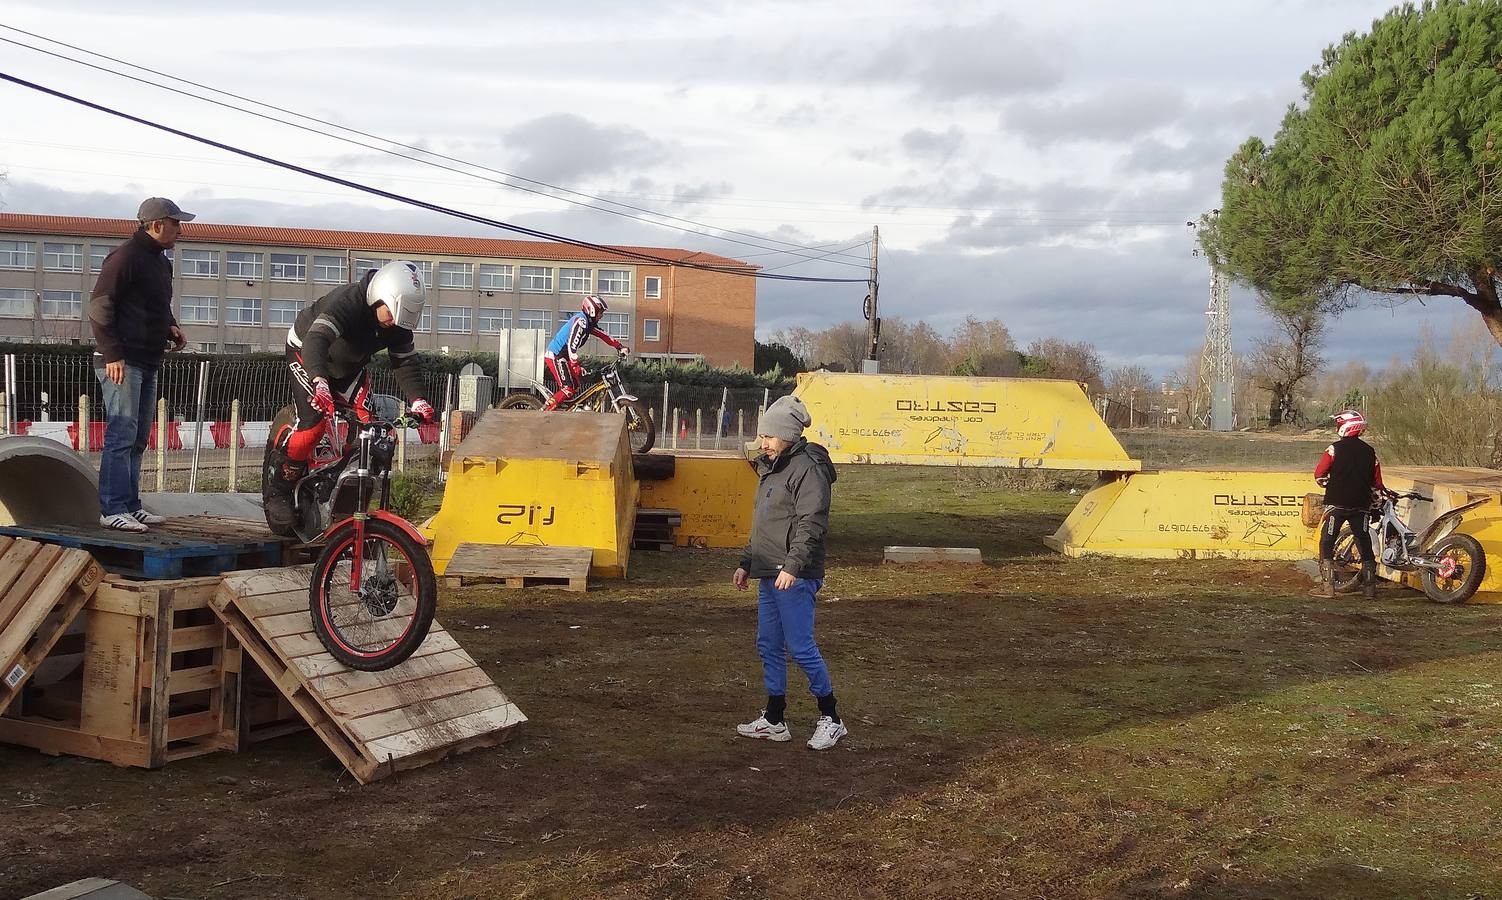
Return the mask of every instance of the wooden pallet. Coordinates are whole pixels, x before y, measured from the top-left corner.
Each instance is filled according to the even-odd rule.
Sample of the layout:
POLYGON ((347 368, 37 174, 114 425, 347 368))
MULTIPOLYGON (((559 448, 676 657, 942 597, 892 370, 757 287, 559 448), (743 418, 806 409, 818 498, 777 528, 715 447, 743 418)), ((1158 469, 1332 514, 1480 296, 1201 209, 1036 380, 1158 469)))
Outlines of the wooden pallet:
POLYGON ((156 768, 172 761, 238 747, 240 644, 225 630, 209 604, 220 578, 214 577, 139 583, 112 576, 103 580, 88 599, 75 630, 46 659, 23 695, 0 720, 0 740, 55 754, 63 753, 103 760, 117 765, 156 768))
POLYGON ((118 881, 96 877, 78 880, 62 886, 23 898, 21 900, 152 900, 150 896, 118 881))
POLYGON ((243 649, 362 785, 466 750, 501 744, 526 718, 436 620, 428 636, 413 657, 390 670, 362 673, 346 668, 325 651, 313 630, 308 610, 309 566, 226 574, 213 602, 227 628, 241 643, 243 649))
POLYGON ((579 592, 587 591, 587 580, 593 554, 592 548, 533 545, 499 545, 462 543, 456 549, 445 570, 445 584, 452 587, 484 583, 492 583, 512 588, 533 587, 550 587, 579 592))
POLYGON ((96 590, 103 576, 101 567, 86 552, 0 535, 0 713, 4 712, 35 673, 42 660, 51 652, 96 590))
POLYGON ((283 561, 283 541, 264 528, 248 521, 207 516, 180 517, 141 533, 130 533, 98 526, 56 525, 0 526, 0 533, 89 551, 107 571, 151 579, 170 579, 218 574, 233 570, 278 565, 283 561))
POLYGON ((671 551, 677 546, 676 533, 682 522, 682 515, 680 511, 672 509, 639 508, 636 514, 631 546, 635 549, 645 549, 657 551, 671 551))

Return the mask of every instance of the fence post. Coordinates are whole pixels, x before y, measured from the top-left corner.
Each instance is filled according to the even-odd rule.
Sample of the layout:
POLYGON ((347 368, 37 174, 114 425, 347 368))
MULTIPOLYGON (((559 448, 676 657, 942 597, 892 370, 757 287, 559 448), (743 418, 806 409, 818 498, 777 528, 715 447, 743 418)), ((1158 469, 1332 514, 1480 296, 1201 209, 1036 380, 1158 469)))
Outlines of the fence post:
POLYGON ((442 464, 443 454, 449 447, 449 433, 453 411, 454 374, 447 374, 445 383, 444 411, 439 435, 438 456, 438 478, 440 483, 446 483, 447 477, 446 469, 442 464))
POLYGON ((696 408, 695 413, 695 449, 702 449, 702 408, 696 408))
POLYGON ((78 421, 78 444, 79 452, 86 455, 89 451, 89 399, 87 393, 79 396, 78 421))
POLYGON ((726 421, 726 413, 728 405, 728 385, 722 388, 722 398, 717 418, 715 424, 715 431, 716 435, 715 448, 718 450, 722 448, 722 439, 725 435, 723 433, 728 430, 726 421))
POLYGON ((670 425, 668 417, 669 405, 669 382, 665 379, 663 383, 662 415, 660 420, 663 428, 662 444, 666 446, 668 442, 667 434, 669 429, 675 427, 675 425, 670 425))
POLYGON ((14 422, 19 421, 19 414, 16 408, 16 389, 15 354, 6 354, 4 358, 4 394, 6 402, 6 414, 5 423, 7 433, 11 433, 14 422))
POLYGON ((405 423, 407 412, 407 405, 404 401, 399 407, 399 417, 403 423, 399 433, 399 439, 396 451, 396 472, 403 472, 405 468, 406 452, 406 444, 408 436, 408 430, 405 423))
POLYGON ((203 421, 205 413, 208 361, 200 362, 198 385, 196 399, 196 408, 193 452, 188 485, 188 493, 196 493, 196 485, 200 460, 203 421))
POLYGON ((769 404, 769 388, 764 388, 764 393, 761 407, 761 411, 764 412, 769 404))
POLYGON ((240 400, 237 398, 232 400, 229 433, 228 439, 229 445, 229 462, 228 491, 232 493, 237 491, 237 474, 240 416, 240 400))
POLYGON ((743 449, 745 443, 744 434, 744 415, 745 411, 743 407, 737 411, 737 449, 743 449))
POLYGON ((6 394, 0 393, 0 432, 7 434, 11 433, 11 429, 9 423, 9 406, 6 394))
POLYGON ((157 438, 157 463, 156 488, 159 493, 165 491, 166 475, 166 456, 168 437, 167 408, 167 401, 165 397, 159 397, 157 404, 156 419, 155 426, 157 438))
POLYGON ((675 450, 679 448, 679 408, 674 407, 671 425, 672 447, 675 450))

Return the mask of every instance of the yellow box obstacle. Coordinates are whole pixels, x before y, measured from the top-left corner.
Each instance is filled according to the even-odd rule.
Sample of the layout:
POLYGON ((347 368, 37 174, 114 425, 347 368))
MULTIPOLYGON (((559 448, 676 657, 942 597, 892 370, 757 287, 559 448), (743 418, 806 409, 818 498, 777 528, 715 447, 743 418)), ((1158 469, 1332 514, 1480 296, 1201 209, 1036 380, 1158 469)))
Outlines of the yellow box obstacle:
POLYGON ((1146 558, 1232 558, 1270 560, 1310 558, 1314 530, 1301 523, 1303 495, 1316 489, 1311 472, 1160 471, 1104 475, 1086 494, 1054 535, 1043 538, 1046 546, 1070 556, 1100 555, 1146 558))
POLYGON ((625 417, 609 413, 494 410, 487 410, 454 452, 448 467, 448 481, 440 510, 427 527, 435 569, 441 575, 460 543, 586 547, 593 549, 592 575, 622 577, 627 569, 636 500, 625 417))
POLYGON ((807 437, 829 448, 834 462, 958 466, 982 466, 1115 471, 1140 470, 1100 418, 1078 382, 1062 380, 854 374, 817 372, 799 374, 795 393, 808 406, 813 421, 807 437))
POLYGON ((675 531, 675 543, 681 546, 720 548, 741 548, 748 540, 758 475, 744 454, 731 451, 679 451, 672 451, 675 458, 675 473, 666 480, 643 480, 640 484, 640 505, 646 508, 677 510, 681 515, 681 523, 675 531))

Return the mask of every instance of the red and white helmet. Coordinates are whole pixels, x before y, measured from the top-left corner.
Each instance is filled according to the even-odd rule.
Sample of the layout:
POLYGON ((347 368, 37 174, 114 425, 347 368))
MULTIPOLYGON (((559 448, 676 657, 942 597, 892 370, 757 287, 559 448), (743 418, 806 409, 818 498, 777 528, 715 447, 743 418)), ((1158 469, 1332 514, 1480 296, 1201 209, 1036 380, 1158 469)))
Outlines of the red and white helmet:
POLYGON ((1367 423, 1362 413, 1356 410, 1345 410, 1335 415, 1334 419, 1337 425, 1338 435, 1342 438, 1359 436, 1365 431, 1367 423))
POLYGON ((586 295, 581 302, 581 310, 592 319, 598 319, 608 308, 607 302, 601 297, 594 295, 586 295))

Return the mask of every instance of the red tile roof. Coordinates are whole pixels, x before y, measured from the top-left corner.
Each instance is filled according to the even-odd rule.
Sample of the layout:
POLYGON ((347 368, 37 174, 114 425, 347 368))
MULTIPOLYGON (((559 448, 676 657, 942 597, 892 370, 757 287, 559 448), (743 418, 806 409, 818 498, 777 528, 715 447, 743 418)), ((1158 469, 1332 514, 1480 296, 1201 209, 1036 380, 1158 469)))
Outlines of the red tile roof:
MULTIPOLYGON (((189 242, 279 246, 362 251, 397 254, 467 256, 494 258, 529 258, 568 261, 621 263, 644 265, 655 264, 634 257, 553 242, 497 239, 220 224, 194 221, 183 225, 182 239, 189 242)), ((20 233, 46 235, 125 238, 138 226, 134 220, 7 213, 0 213, 0 233, 20 233)), ((753 270, 761 268, 739 260, 701 252, 679 249, 614 245, 614 249, 650 255, 676 263, 688 262, 753 270)))

